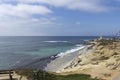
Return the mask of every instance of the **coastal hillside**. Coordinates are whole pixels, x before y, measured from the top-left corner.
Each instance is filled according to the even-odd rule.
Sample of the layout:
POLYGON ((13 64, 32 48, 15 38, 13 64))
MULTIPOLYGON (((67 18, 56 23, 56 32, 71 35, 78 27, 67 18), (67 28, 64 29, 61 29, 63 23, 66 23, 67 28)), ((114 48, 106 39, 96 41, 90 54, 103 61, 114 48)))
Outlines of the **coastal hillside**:
POLYGON ((58 73, 63 75, 74 74, 88 74, 95 78, 95 77, 100 78, 107 80, 115 80, 113 79, 119 75, 120 67, 120 43, 119 41, 111 40, 103 39, 101 40, 97 40, 90 42, 90 43, 94 45, 94 46, 90 48, 87 52, 89 51, 89 53, 85 53, 83 55, 79 55, 70 65, 60 72, 58 73), (89 50, 94 50, 91 53, 89 50))

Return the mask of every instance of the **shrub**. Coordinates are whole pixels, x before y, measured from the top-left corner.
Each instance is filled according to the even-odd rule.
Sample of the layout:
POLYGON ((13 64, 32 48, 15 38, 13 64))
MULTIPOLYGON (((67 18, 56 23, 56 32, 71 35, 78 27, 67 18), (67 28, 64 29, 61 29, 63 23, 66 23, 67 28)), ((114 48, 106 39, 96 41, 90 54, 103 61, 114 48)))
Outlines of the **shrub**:
POLYGON ((38 71, 37 72, 36 76, 33 70, 16 70, 16 73, 21 74, 19 75, 28 76, 26 77, 30 80, 34 80, 36 78, 38 80, 102 80, 100 79, 94 78, 96 79, 91 78, 91 76, 90 75, 82 74, 77 74, 65 75, 67 76, 63 75, 57 75, 40 70, 38 71))

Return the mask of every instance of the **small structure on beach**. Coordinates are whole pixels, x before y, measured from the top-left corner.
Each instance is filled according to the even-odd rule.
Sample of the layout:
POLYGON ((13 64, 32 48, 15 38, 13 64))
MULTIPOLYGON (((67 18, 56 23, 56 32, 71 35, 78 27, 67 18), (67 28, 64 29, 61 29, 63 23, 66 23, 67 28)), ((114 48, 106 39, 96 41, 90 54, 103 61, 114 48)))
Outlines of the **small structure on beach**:
POLYGON ((116 35, 116 39, 119 40, 120 40, 120 30, 116 35))
POLYGON ((103 40, 103 36, 100 36, 98 40, 103 40))

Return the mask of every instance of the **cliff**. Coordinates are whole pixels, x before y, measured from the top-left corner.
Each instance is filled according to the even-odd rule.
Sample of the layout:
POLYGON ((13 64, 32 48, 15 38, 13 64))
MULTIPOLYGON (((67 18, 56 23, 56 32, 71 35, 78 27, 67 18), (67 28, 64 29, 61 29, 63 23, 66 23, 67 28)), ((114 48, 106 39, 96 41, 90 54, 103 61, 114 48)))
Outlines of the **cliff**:
POLYGON ((72 74, 89 74, 93 77, 101 78, 103 79, 110 80, 114 80, 115 77, 119 74, 120 68, 120 43, 119 41, 111 40, 97 40, 90 43, 94 45, 95 46, 91 46, 93 47, 87 49, 86 53, 85 53, 82 55, 80 55, 75 59, 74 60, 68 67, 64 68, 64 70, 62 70, 59 74, 65 75, 72 74))

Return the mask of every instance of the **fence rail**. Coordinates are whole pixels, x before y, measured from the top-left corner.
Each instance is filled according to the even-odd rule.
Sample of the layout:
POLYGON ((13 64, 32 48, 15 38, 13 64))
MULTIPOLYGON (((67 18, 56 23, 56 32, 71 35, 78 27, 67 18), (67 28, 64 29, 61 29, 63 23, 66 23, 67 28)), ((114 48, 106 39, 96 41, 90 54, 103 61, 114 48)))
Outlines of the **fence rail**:
POLYGON ((13 76, 12 78, 14 71, 12 70, 0 70, 0 75, 5 75, 9 77, 9 80, 13 80, 13 76))

